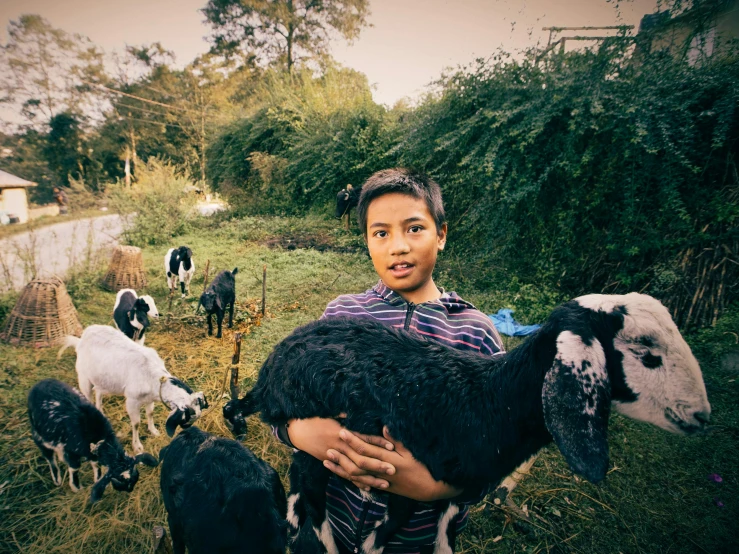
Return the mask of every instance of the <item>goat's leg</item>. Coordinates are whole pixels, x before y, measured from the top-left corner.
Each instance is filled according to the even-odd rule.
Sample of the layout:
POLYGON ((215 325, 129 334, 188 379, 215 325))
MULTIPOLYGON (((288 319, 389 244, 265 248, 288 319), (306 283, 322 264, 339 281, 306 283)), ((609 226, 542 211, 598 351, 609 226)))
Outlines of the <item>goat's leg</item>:
POLYGON ((217 321, 217 325, 218 329, 217 333, 216 338, 221 338, 222 336, 222 324, 225 313, 225 310, 218 310, 217 315, 216 313, 217 321))
POLYGON ((56 454, 55 450, 46 447, 39 441, 34 438, 34 441, 41 451, 43 456, 49 464, 53 483, 58 486, 62 485, 62 478, 60 470, 56 462, 56 454))
POLYGON ((79 456, 72 455, 66 452, 65 451, 64 456, 65 462, 67 463, 69 470, 69 479, 70 487, 74 492, 78 492, 80 489, 80 483, 79 476, 78 472, 81 466, 81 460, 79 456))
POLYGON ((305 552, 321 552, 315 540, 316 536, 328 554, 338 554, 338 549, 335 542, 330 525, 326 517, 326 489, 331 472, 324 467, 322 462, 303 452, 296 452, 293 457, 293 463, 291 467, 291 496, 298 494, 293 505, 299 504, 293 515, 297 515, 302 511, 305 516, 305 522, 299 522, 300 526, 295 542, 291 546, 291 551, 297 554, 305 552), (307 529, 308 524, 313 529, 307 529))
POLYGON ((92 383, 83 374, 78 371, 78 382, 80 390, 87 400, 91 402, 93 401, 92 392, 92 383))
POLYGON ((180 280, 181 294, 182 298, 185 298, 185 283, 183 279, 181 282, 180 280))
POLYGON ((416 501, 402 496, 391 494, 388 500, 388 507, 385 517, 376 524, 376 529, 367 537, 362 546, 362 552, 366 554, 381 554, 394 534, 405 524, 410 520, 416 506, 416 501))
POLYGON ((132 430, 132 445, 134 453, 138 454, 144 452, 143 446, 139 438, 138 427, 140 423, 140 406, 136 400, 127 398, 126 401, 126 408, 130 418, 132 430))
POLYGON ((99 465, 98 463, 94 461, 90 461, 92 468, 93 472, 93 476, 94 482, 98 481, 100 477, 99 465))
POLYGON ((184 530, 181 524, 178 524, 176 520, 170 516, 168 516, 168 520, 173 549, 174 554, 185 554, 186 548, 184 537, 184 530))
POLYGON ((152 436, 156 437, 160 436, 160 432, 157 429, 154 423, 153 417, 153 413, 155 405, 155 403, 153 402, 147 405, 145 410, 147 419, 147 424, 149 432, 152 436))
POLYGON ((208 332, 208 336, 212 336, 213 332, 212 323, 212 314, 210 313, 208 313, 207 318, 208 332))
POLYGON ((234 306, 235 300, 232 299, 230 303, 228 327, 231 328, 233 327, 233 322, 234 306))
POLYGON ((101 413, 103 412, 102 403, 103 395, 104 391, 103 391, 97 386, 96 385, 94 389, 95 395, 95 403, 96 407, 101 413))

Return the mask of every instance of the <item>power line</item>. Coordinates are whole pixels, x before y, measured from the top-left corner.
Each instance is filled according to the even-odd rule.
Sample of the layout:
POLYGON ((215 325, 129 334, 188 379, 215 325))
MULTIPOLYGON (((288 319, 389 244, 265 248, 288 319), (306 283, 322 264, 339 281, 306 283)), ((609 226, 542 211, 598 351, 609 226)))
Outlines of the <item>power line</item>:
POLYGON ((97 87, 122 96, 132 98, 144 102, 175 110, 191 113, 201 116, 203 115, 199 112, 167 104, 144 98, 110 88, 100 84, 88 82, 83 80, 82 82, 88 85, 97 87))
POLYGON ((119 104, 115 106, 115 111, 121 111, 121 108, 132 109, 147 113, 167 117, 172 115, 172 114, 154 111, 145 109, 140 107, 124 104, 119 104))

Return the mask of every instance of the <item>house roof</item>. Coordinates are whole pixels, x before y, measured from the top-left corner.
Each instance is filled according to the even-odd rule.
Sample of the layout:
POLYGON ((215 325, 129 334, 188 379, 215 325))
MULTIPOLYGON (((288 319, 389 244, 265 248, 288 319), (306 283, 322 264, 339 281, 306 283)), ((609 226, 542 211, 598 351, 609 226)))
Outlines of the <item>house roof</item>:
POLYGON ((25 180, 0 169, 0 188, 14 188, 29 187, 36 186, 36 183, 25 180))

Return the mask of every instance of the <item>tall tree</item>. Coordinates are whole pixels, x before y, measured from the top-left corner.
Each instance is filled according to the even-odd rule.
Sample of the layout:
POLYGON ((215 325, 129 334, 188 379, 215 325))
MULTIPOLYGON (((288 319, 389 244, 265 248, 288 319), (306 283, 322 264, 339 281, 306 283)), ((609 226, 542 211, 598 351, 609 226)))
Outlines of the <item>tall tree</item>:
POLYGON ((213 30, 212 39, 214 51, 227 55, 237 51, 253 52, 261 63, 282 62, 289 73, 298 60, 306 56, 317 56, 327 53, 330 35, 337 33, 350 42, 357 38, 362 28, 368 25, 369 0, 210 0, 202 11, 213 30))
POLYGON ((103 73, 103 54, 89 39, 77 34, 69 34, 62 30, 53 28, 42 16, 26 14, 8 24, 8 42, 0 47, 0 88, 2 95, 0 102, 8 105, 16 113, 20 113, 33 128, 41 129, 57 114, 67 111, 78 113, 90 109, 98 93, 85 84, 100 78, 103 73))

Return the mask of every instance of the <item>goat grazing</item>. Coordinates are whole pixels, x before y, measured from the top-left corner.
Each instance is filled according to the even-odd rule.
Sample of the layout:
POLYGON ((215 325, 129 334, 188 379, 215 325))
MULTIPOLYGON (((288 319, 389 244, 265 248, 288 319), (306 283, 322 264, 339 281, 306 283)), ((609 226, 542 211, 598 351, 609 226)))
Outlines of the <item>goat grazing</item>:
POLYGON ((68 466, 70 488, 76 492, 80 490, 79 471, 82 460, 89 460, 92 466, 94 482, 89 502, 94 503, 101 498, 109 482, 116 490, 131 492, 138 480, 138 471, 136 466, 141 463, 154 468, 158 465, 156 458, 145 452, 133 458, 126 455, 107 418, 77 391, 65 383, 52 379, 46 379, 35 384, 28 395, 28 410, 33 440, 50 466, 53 483, 62 486, 62 476, 56 460, 64 460, 68 466), (98 464, 108 467, 105 475, 100 479, 98 464))
POLYGON ((190 282, 195 271, 192 250, 186 246, 180 246, 178 249, 172 248, 166 254, 164 260, 164 265, 167 278, 168 287, 172 294, 178 283, 178 281, 181 288, 181 296, 185 299, 186 293, 190 295, 190 282))
MULTIPOLYGON (((553 439, 572 469, 592 482, 603 480, 608 468, 607 424, 612 403, 620 413, 676 433, 690 434, 703 430, 710 419, 710 407, 699 365, 664 306, 652 297, 634 293, 626 295, 587 295, 558 306, 539 331, 508 354, 490 357, 453 349, 374 322, 335 318, 314 322, 298 329, 276 346, 262 367, 255 386, 243 399, 230 401, 224 408, 224 417, 233 422, 259 411, 265 422, 278 426, 293 418, 346 416, 345 427, 361 433, 380 435, 384 426, 426 466, 434 478, 465 490, 496 484, 553 439)), ((304 454, 292 462, 311 466, 295 472, 313 474, 309 497, 304 490, 291 490, 290 508, 299 502, 329 553, 336 549, 322 506, 326 503, 316 483, 326 483, 327 473, 320 462, 304 454)), ((391 494, 387 520, 363 542, 364 552, 380 553, 409 511, 408 500, 391 494)), ((442 519, 435 552, 451 552, 442 519)), ((302 519, 289 511, 288 518, 302 519)), ((450 503, 447 513, 457 508, 450 503)))
POLYGON ((151 296, 147 296, 137 297, 136 292, 132 289, 122 289, 117 294, 113 313, 113 317, 116 327, 128 337, 142 345, 144 345, 146 329, 150 326, 149 317, 158 317, 158 312, 151 296))
POLYGON ((160 484, 175 554, 184 554, 186 546, 189 554, 205 554, 216 552, 223 554, 248 552, 254 554, 283 554, 286 547, 286 497, 280 478, 274 469, 236 441, 215 436, 192 426, 182 432, 159 453, 162 464, 160 484))
POLYGON ((153 422, 154 403, 159 400, 171 410, 165 425, 168 435, 172 437, 178 425, 185 428, 191 425, 208 405, 203 392, 194 393, 185 383, 174 377, 166 370, 164 363, 155 350, 140 345, 126 338, 123 334, 109 326, 93 325, 86 328, 81 337, 66 336, 58 354, 60 358, 65 349, 71 346, 77 350, 76 368, 80 389, 88 400, 92 401, 92 387, 95 386, 95 406, 102 411, 102 399, 104 394, 117 394, 126 396, 126 408, 132 425, 132 444, 135 453, 144 450, 139 438, 140 408, 144 404, 149 432, 154 436, 160 435, 153 422))
POLYGON ((336 206, 335 217, 338 219, 342 219, 346 214, 346 229, 349 229, 351 210, 357 206, 358 204, 361 193, 362 187, 355 188, 350 184, 345 188, 338 192, 336 199, 336 206))
POLYGON ((212 336, 213 332, 212 325, 212 315, 216 314, 218 330, 216 337, 221 339, 222 335, 222 322, 227 308, 230 304, 228 327, 232 329, 235 298, 235 276, 238 272, 238 268, 234 268, 232 272, 225 270, 221 271, 209 285, 205 292, 201 295, 198 307, 202 305, 207 313, 208 335, 212 336))

